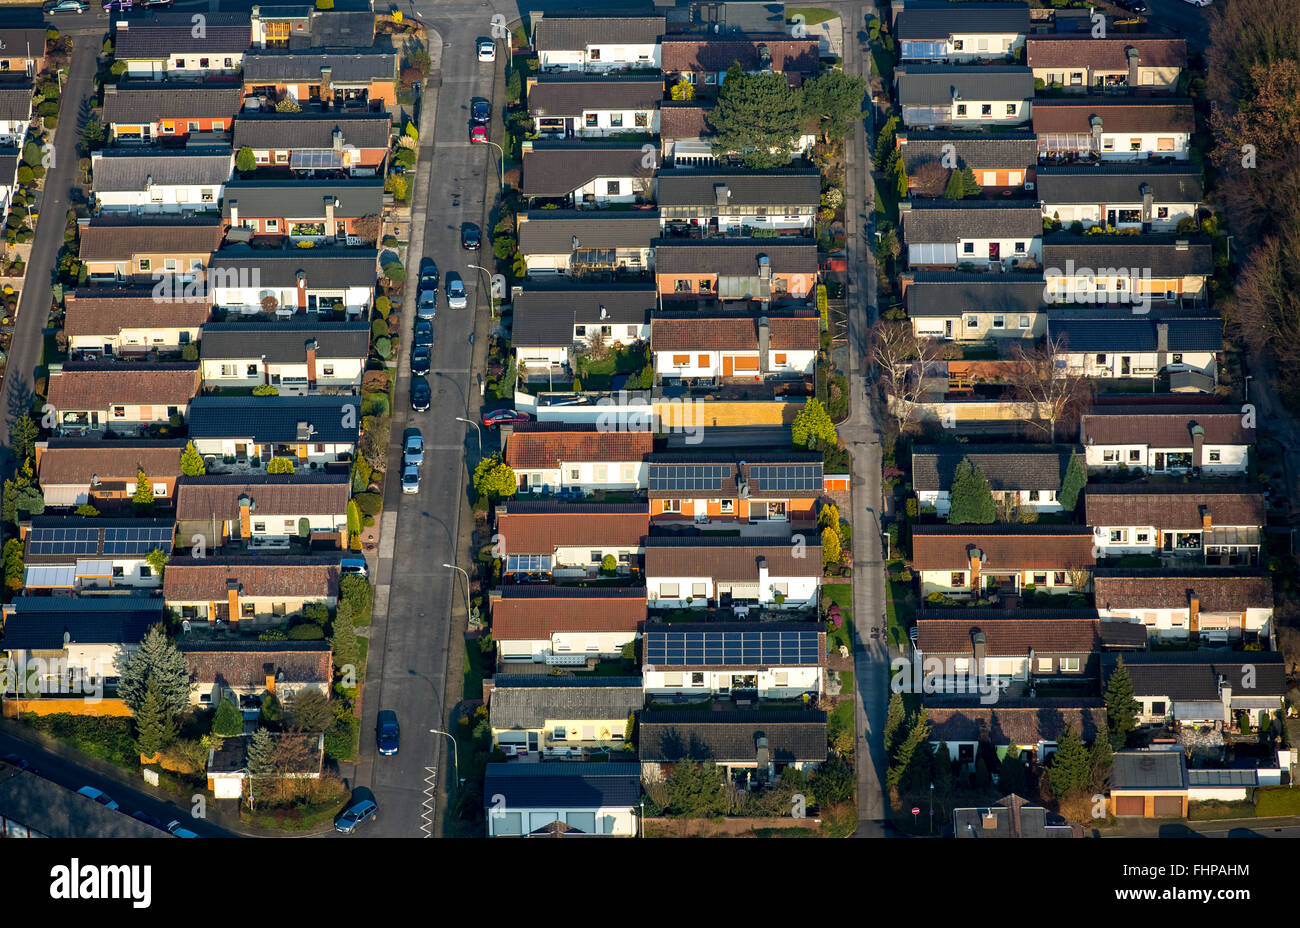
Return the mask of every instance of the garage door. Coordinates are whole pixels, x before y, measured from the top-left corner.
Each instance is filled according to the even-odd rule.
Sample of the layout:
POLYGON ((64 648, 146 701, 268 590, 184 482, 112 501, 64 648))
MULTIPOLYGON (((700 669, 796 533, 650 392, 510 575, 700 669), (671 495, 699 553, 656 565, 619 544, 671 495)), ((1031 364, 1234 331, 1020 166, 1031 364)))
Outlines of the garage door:
POLYGON ((1155 817, 1182 817, 1182 801, 1181 797, 1175 796, 1157 796, 1154 802, 1154 811, 1155 817))
POLYGON ((1139 796, 1121 796, 1116 798, 1115 806, 1117 816, 1142 816, 1144 813, 1144 798, 1139 796))

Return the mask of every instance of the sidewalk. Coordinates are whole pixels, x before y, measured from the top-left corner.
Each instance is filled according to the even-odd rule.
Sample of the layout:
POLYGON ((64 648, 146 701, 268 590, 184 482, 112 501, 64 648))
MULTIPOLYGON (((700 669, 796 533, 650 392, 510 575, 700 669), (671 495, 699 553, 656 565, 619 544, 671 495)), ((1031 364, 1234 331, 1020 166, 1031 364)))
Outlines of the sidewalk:
POLYGON ((1258 833, 1279 829, 1300 829, 1300 816, 1284 816, 1280 817, 1200 820, 1127 818, 1118 820, 1115 825, 1101 828, 1085 828, 1085 833, 1102 838, 1149 838, 1202 837, 1239 830, 1247 830, 1258 833))

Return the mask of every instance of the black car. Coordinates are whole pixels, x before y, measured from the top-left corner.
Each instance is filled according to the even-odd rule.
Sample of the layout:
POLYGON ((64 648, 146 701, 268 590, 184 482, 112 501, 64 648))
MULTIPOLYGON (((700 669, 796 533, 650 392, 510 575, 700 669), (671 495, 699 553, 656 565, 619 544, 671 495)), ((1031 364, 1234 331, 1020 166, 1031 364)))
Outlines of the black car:
POLYGON ((484 125, 490 122, 491 112, 491 105, 487 100, 476 98, 471 103, 471 115, 474 123, 484 125))
POLYGON ((431 388, 426 378, 422 376, 417 376, 412 378, 410 389, 410 398, 412 409, 417 412, 423 412, 429 410, 431 403, 431 388))
POLYGON ((24 771, 35 773, 36 769, 29 761, 17 754, 13 753, 4 755, 3 762, 24 771))
POLYGON ((462 247, 466 250, 479 250, 481 242, 481 234, 478 226, 472 223, 463 223, 461 230, 461 241, 462 247))
POLYGON ((410 367, 412 375, 426 375, 430 372, 431 366, 430 348, 426 346, 422 347, 417 346, 412 349, 410 367))
POLYGON ((419 276, 421 283, 421 290, 430 287, 436 289, 440 274, 435 262, 431 257, 426 257, 421 260, 419 271, 419 276))
POLYGON ((346 834, 352 834, 358 825, 374 818, 377 814, 377 805, 373 792, 364 786, 354 789, 348 804, 335 820, 335 827, 337 831, 346 834))
POLYGON ((131 813, 132 817, 144 823, 160 830, 166 831, 167 827, 161 820, 140 809, 131 813))
POLYGON ((400 732, 398 720, 395 712, 391 710, 382 710, 378 712, 376 731, 377 747, 380 754, 385 755, 395 755, 399 748, 400 732))
POLYGON ((417 348, 423 347, 427 348, 431 348, 433 344, 433 324, 431 319, 425 318, 417 318, 415 322, 413 345, 417 348))

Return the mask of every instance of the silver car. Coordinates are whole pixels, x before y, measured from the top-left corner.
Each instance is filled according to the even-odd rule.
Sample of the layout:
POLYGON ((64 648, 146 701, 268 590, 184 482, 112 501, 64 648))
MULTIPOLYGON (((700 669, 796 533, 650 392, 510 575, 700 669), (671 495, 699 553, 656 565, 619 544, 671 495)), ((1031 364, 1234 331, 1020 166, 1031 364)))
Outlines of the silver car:
POLYGON ((466 292, 463 281, 458 277, 451 277, 447 283, 447 303, 450 308, 457 309, 461 309, 466 308, 467 304, 466 292))
POLYGON ((404 468, 402 475, 402 492, 408 494, 417 494, 420 489, 420 476, 418 464, 407 464, 404 468))
POLYGON ((404 434, 403 457, 403 465, 422 465, 424 460, 424 444, 421 432, 415 428, 410 428, 404 434))
POLYGON ((436 315, 437 301, 437 292, 436 288, 420 289, 418 296, 417 309, 417 316, 420 318, 432 318, 436 315))

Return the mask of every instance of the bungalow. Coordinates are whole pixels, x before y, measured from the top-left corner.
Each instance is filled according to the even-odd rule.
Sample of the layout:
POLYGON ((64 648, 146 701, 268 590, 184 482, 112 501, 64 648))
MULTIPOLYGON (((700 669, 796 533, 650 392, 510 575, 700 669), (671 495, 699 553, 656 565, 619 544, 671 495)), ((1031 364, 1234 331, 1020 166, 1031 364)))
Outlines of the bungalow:
POLYGON ((698 94, 713 95, 725 80, 728 69, 737 64, 746 73, 781 73, 792 87, 799 87, 804 80, 816 76, 820 69, 819 39, 815 36, 793 37, 786 33, 758 33, 750 34, 728 33, 719 35, 684 34, 666 35, 661 40, 663 73, 670 83, 685 82, 694 86, 698 94))
POLYGON ((0 73, 23 73, 31 79, 44 70, 47 38, 45 26, 34 18, 31 24, 8 24, 0 25, 0 73))
POLYGON ((1034 93, 1034 80, 1029 68, 1016 65, 992 65, 970 66, 934 64, 909 64, 895 68, 895 83, 904 126, 925 128, 946 127, 976 127, 1020 125, 1030 122, 1034 93))
POLYGON ((497 507, 496 519, 505 575, 541 573, 558 578, 597 576, 606 557, 613 557, 618 573, 626 575, 640 564, 644 540, 649 528, 647 503, 607 504, 570 504, 547 502, 511 502, 497 507))
POLYGON ((588 16, 572 13, 537 15, 533 20, 532 44, 538 55, 540 71, 544 73, 569 71, 598 72, 639 69, 659 70, 661 66, 660 39, 666 28, 664 15, 588 16))
POLYGON ((101 212, 137 215, 206 213, 217 211, 233 166, 233 154, 227 149, 172 150, 134 148, 93 152, 91 158, 95 201, 101 212))
POLYGON ((329 643, 324 641, 191 641, 182 639, 177 646, 185 660, 192 686, 190 700, 192 705, 208 708, 218 706, 223 699, 235 699, 241 708, 256 711, 267 697, 274 696, 283 703, 304 692, 314 691, 328 698, 333 679, 332 654, 329 643))
POLYGON ((899 130, 895 143, 902 152, 904 168, 912 195, 938 196, 942 191, 921 192, 918 188, 918 178, 930 163, 936 163, 946 171, 970 167, 977 183, 985 189, 1020 189, 1032 182, 1037 156, 1036 136, 1031 131, 974 132, 945 129, 899 130))
POLYGON ((953 837, 960 839, 987 838, 1035 839, 1044 838, 1079 838, 1083 836, 1082 827, 1070 824, 1063 818, 1040 806, 1031 805, 1018 795, 1012 794, 987 807, 953 808, 952 817, 953 837))
POLYGON ((187 15, 182 22, 121 19, 116 25, 113 50, 114 60, 126 64, 125 79, 160 80, 199 80, 216 75, 233 76, 238 74, 242 66, 244 55, 250 48, 250 35, 247 17, 241 14, 205 14, 204 29, 196 29, 187 15))
POLYGON ((984 3, 916 2, 905 3, 894 19, 894 30, 904 64, 921 61, 973 62, 1011 56, 1025 44, 1031 26, 1028 5, 1024 3, 984 3))
POLYGON ((1038 138, 1038 157, 1046 163, 1069 161, 1141 161, 1155 158, 1185 160, 1189 157, 1191 135, 1195 130, 1195 116, 1192 101, 1162 98, 1102 99, 1039 99, 1034 105, 1033 126, 1038 138))
POLYGON ((903 299, 917 335, 967 342, 978 342, 1008 338, 1035 339, 1045 334, 1047 326, 1044 299, 1044 282, 1042 276, 1027 274, 993 274, 974 272, 920 271, 903 275, 903 299))
POLYGON ((96 218, 78 219, 79 259, 85 264, 91 284, 150 283, 174 274, 174 283, 186 283, 202 277, 210 255, 220 244, 222 229, 215 217, 192 217, 184 219, 166 217, 146 219, 109 214, 96 218))
POLYGON ((178 138, 188 141, 197 135, 221 135, 230 131, 233 119, 242 106, 243 90, 237 83, 216 81, 189 85, 156 81, 125 81, 119 84, 105 86, 101 119, 108 132, 109 141, 150 143, 161 137, 178 138))
POLYGON ((378 252, 373 248, 353 248, 341 246, 318 246, 308 249, 288 248, 280 250, 253 249, 247 243, 225 247, 214 254, 209 263, 209 279, 213 305, 237 313, 248 315, 273 312, 282 318, 298 314, 344 311, 349 319, 369 313, 373 296, 378 252))
POLYGON ((1255 421, 1237 406, 1226 404, 1200 405, 1140 405, 1094 406, 1081 416, 1080 441, 1085 447, 1085 461, 1090 470, 1123 467, 1154 473, 1184 473, 1191 471, 1212 475, 1243 474, 1247 471, 1249 449, 1255 442, 1255 421))
POLYGON ((361 7, 350 10, 314 9, 309 3, 299 6, 254 6, 250 12, 252 43, 256 48, 366 48, 375 44, 376 30, 375 18, 368 7, 361 7))
POLYGON ((1020 444, 1010 447, 1004 445, 948 444, 948 445, 915 445, 912 455, 912 480, 921 507, 933 506, 938 515, 946 518, 950 510, 952 481, 957 466, 966 459, 980 469, 988 481, 995 500, 1014 504, 1018 508, 1040 513, 1060 512, 1062 508, 1057 496, 1071 459, 1076 453, 1075 446, 1020 444))
POLYGON ((816 708, 786 712, 733 710, 713 712, 650 712, 643 715, 639 723, 638 750, 643 779, 652 781, 664 778, 676 764, 711 762, 724 770, 729 780, 744 787, 774 784, 785 770, 811 771, 827 759, 826 713, 816 708))
POLYGON ((1252 566, 1258 562, 1267 515, 1264 492, 1244 486, 1218 483, 1172 484, 1127 483, 1123 484, 1093 484, 1086 493, 1087 523, 1094 527, 1100 556, 1157 555, 1179 559, 1192 558, 1210 566, 1252 566))
POLYGON ((281 548, 287 552, 294 539, 311 549, 347 547, 347 508, 352 490, 348 473, 309 473, 289 475, 207 475, 183 478, 177 489, 176 516, 181 537, 191 544, 201 543, 210 551, 229 546, 239 548, 281 548))
MULTIPOLYGON (((252 738, 250 734, 219 739, 219 745, 210 749, 206 766, 207 786, 214 798, 240 800, 243 794, 245 781, 249 780, 249 750, 252 738)), ((293 760, 277 762, 271 775, 271 779, 319 779, 323 768, 325 733, 291 731, 271 734, 273 754, 293 760), (279 747, 287 741, 295 745, 284 751, 279 747)))
POLYGON ((201 328, 211 314, 206 292, 198 299, 159 299, 151 289, 85 288, 66 293, 63 329, 72 357, 103 355, 133 356, 155 352, 174 353, 199 340, 201 328))
POLYGON ((604 754, 628 744, 629 719, 642 708, 644 700, 640 677, 559 677, 543 675, 502 674, 497 676, 489 698, 489 716, 494 745, 510 756, 536 754, 548 758, 604 754))
POLYGON ((912 268, 941 267, 971 269, 1035 267, 1042 259, 1042 218, 1040 208, 1031 201, 940 200, 921 199, 900 204, 900 219, 903 242, 906 246, 908 266, 912 268))
POLYGON ((1185 818, 1188 812, 1189 788, 1189 774, 1182 744, 1157 744, 1147 748, 1119 751, 1114 754, 1106 807, 1116 817, 1185 818))
POLYGON ((815 698, 821 695, 825 686, 826 632, 820 623, 774 622, 713 622, 648 625, 644 637, 643 687, 650 700, 669 701, 728 697, 745 704, 765 699, 798 699, 805 694, 815 698))
POLYGON ((360 405, 355 397, 314 395, 299 397, 278 396, 258 397, 197 397, 191 405, 190 436, 197 450, 203 457, 210 473, 222 462, 260 471, 273 457, 287 457, 303 468, 320 468, 332 463, 350 461, 359 436, 360 405))
POLYGON ((69 508, 89 504, 103 510, 121 508, 129 504, 137 487, 138 475, 142 470, 147 476, 153 489, 155 505, 173 506, 177 480, 181 473, 180 458, 185 441, 156 441, 104 442, 97 439, 61 439, 55 438, 35 445, 37 477, 47 509, 69 508))
POLYGON ((1074 303, 1156 302, 1203 305, 1208 301, 1208 280, 1213 273, 1212 245, 1204 238, 1171 234, 1078 235, 1059 232, 1043 238, 1042 260, 1049 299, 1053 302, 1074 303))
POLYGON ((654 243, 656 280, 660 295, 667 300, 706 301, 755 300, 761 302, 810 299, 820 273, 816 245, 811 239, 782 237, 777 239, 729 238, 703 240, 656 239, 654 243))
POLYGON ((343 181, 303 179, 283 180, 232 180, 226 187, 222 207, 228 242, 251 241, 274 244, 287 242, 294 245, 304 242, 331 245, 335 244, 373 248, 379 239, 385 185, 380 178, 343 181))
POLYGON ((237 151, 245 147, 252 151, 259 168, 287 169, 295 177, 342 171, 353 177, 369 177, 384 173, 390 143, 392 119, 388 113, 330 111, 325 113, 278 114, 245 112, 234 119, 232 148, 237 151))
POLYGON ((155 551, 171 556, 176 522, 170 519, 132 518, 105 519, 76 516, 39 516, 20 524, 20 536, 24 544, 23 562, 25 566, 24 587, 29 592, 40 591, 68 595, 124 588, 138 590, 143 595, 161 585, 161 576, 147 558, 155 551))
MULTIPOLYGON (((1252 724, 1268 719, 1283 708, 1287 685, 1284 655, 1280 652, 1203 650, 1199 651, 1162 651, 1122 656, 1122 661, 1133 685, 1133 695, 1141 707, 1136 717, 1141 724, 1162 724, 1171 720, 1184 725, 1207 724, 1219 729, 1234 724, 1241 713, 1248 713, 1252 724)), ((1108 655, 1103 662, 1103 672, 1107 681, 1116 668, 1119 656, 1108 655)))
POLYGON ((1038 193, 1042 203, 1043 217, 1065 225, 1081 223, 1084 230, 1101 224, 1109 231, 1120 229, 1139 229, 1143 231, 1175 231, 1179 220, 1193 218, 1204 196, 1201 168, 1195 165, 1132 165, 1105 162, 1101 164, 1040 167, 1036 172, 1038 193))
POLYGON ((823 570, 821 547, 815 534, 805 541, 804 536, 784 534, 780 536, 650 536, 645 539, 645 568, 647 599, 651 609, 708 608, 739 608, 739 614, 746 614, 749 608, 800 610, 816 607, 823 570))
POLYGON ((1106 710, 1102 699, 1090 697, 1039 697, 1031 699, 1001 698, 993 705, 973 703, 967 696, 935 696, 925 698, 925 709, 931 725, 930 743, 937 749, 940 744, 946 744, 952 761, 974 767, 979 750, 992 750, 1000 760, 1012 745, 1016 745, 1022 759, 1040 765, 1055 751, 1059 740, 1068 727, 1089 744, 1106 728, 1106 710))
POLYGON ((913 530, 913 568, 919 573, 923 597, 935 592, 954 597, 978 597, 991 593, 1015 595, 1025 588, 1057 593, 1084 593, 1088 588, 1091 571, 1096 562, 1091 531, 1086 526, 1047 524, 1001 524, 993 525, 916 525, 913 530))
POLYGON ((10 81, 0 84, 0 146, 22 149, 32 117, 32 106, 34 87, 30 80, 10 81))
POLYGON ((66 362, 60 369, 53 364, 49 373, 47 399, 56 416, 55 432, 61 436, 92 434, 106 432, 137 434, 157 425, 179 428, 187 416, 190 403, 200 390, 198 365, 190 362, 142 362, 126 364, 110 361, 66 362))
POLYGON ((338 601, 339 556, 314 556, 275 557, 269 556, 235 557, 175 557, 168 563, 163 580, 163 592, 167 607, 189 622, 228 622, 235 626, 271 626, 280 624, 309 605, 321 605, 332 609, 338 601))
POLYGON ((314 51, 288 52, 258 52, 245 54, 243 68, 243 94, 264 98, 269 103, 292 99, 301 105, 318 104, 380 110, 396 105, 397 59, 394 54, 373 49, 355 51, 318 53, 314 51))
POLYGON ((822 454, 815 452, 746 449, 657 452, 648 455, 648 489, 651 523, 731 523, 743 527, 768 525, 786 535, 786 526, 810 528, 817 522, 817 503, 824 486, 822 454))
POLYGON ((20 167, 20 158, 21 154, 17 148, 0 151, 0 221, 7 221, 14 194, 18 188, 17 173, 20 167))
POLYGON ((520 423, 505 440, 505 461, 517 473, 520 493, 575 492, 581 494, 610 490, 618 491, 643 490, 647 485, 647 466, 645 462, 653 447, 653 434, 649 431, 604 431, 595 424, 582 425, 559 423, 520 423))
POLYGON ((484 806, 488 837, 562 836, 568 834, 634 838, 637 832, 636 810, 641 797, 640 766, 634 762, 610 762, 601 764, 533 764, 495 763, 487 765, 483 787, 484 806))
MULTIPOLYGON (((657 303, 657 293, 651 286, 605 286, 598 288, 543 288, 530 284, 529 288, 514 294, 512 340, 520 377, 524 379, 547 378, 571 368, 575 348, 588 346, 597 335, 607 345, 627 345, 649 339, 649 318, 657 303)), ((521 224, 521 232, 532 222, 521 224)))
POLYGON ((660 213, 654 210, 606 211, 556 209, 527 211, 517 215, 518 251, 525 258, 528 276, 554 275, 558 274, 579 277, 594 274, 604 279, 613 273, 623 274, 649 272, 653 263, 652 241, 660 234, 660 213))
POLYGON ((539 139, 535 141, 525 140, 521 145, 522 173, 521 193, 528 200, 538 199, 561 200, 572 206, 603 207, 618 203, 626 204, 652 202, 656 161, 653 150, 648 157, 640 143, 607 141, 587 142, 539 139))
POLYGON ((544 138, 601 138, 629 133, 659 133, 659 103, 664 94, 663 78, 656 76, 591 76, 581 73, 542 74, 528 80, 527 107, 537 136, 544 138))
POLYGON ((201 346, 202 377, 205 388, 246 388, 269 384, 278 388, 280 394, 304 395, 315 392, 358 393, 369 349, 370 330, 365 321, 300 323, 291 318, 286 321, 247 321, 211 324, 204 327, 204 340, 201 346))
POLYGON ((820 205, 820 176, 815 169, 783 169, 766 171, 706 170, 684 168, 660 172, 658 179, 658 205, 665 234, 686 234, 704 237, 722 234, 747 235, 758 229, 786 234, 812 234, 816 212, 820 205))
POLYGON ((1223 343, 1222 320, 1218 317, 1153 319, 1141 316, 1082 318, 1064 314, 1058 317, 1048 313, 1049 336, 1063 347, 1068 368, 1092 378, 1149 377, 1153 380, 1167 372, 1195 373, 1203 383, 1202 392, 1211 392, 1217 382, 1217 359, 1223 343))
MULTIPOLYGON (((607 587, 593 588, 507 584, 489 592, 492 634, 501 664, 525 662, 549 665, 584 665, 588 659, 616 659, 636 639, 646 618, 646 602, 643 589, 635 587, 607 587)), ((507 679, 506 675, 498 675, 497 680, 507 679)))
POLYGON ((691 167, 710 168, 718 166, 718 160, 713 152, 712 146, 715 132, 707 119, 713 108, 709 101, 672 101, 664 100, 660 102, 659 114, 662 163, 664 167, 691 167))
POLYGON ((655 314, 651 322, 650 342, 656 375, 664 381, 729 378, 747 381, 803 378, 813 374, 820 343, 820 321, 815 311, 772 311, 762 315, 732 312, 723 314, 698 310, 655 314))
POLYGON ((1179 569, 1098 569, 1094 577, 1094 592, 1098 611, 1102 618, 1117 621, 1140 623, 1151 637, 1163 640, 1187 640, 1193 637, 1216 644, 1271 640, 1274 605, 1272 583, 1268 574, 1261 570, 1191 567, 1179 569))
POLYGON ((1114 32, 1101 37, 1088 34, 1031 35, 1026 40, 1026 64, 1046 87, 1080 93, 1098 90, 1128 92, 1174 92, 1187 65, 1186 39, 1179 37, 1114 32))

